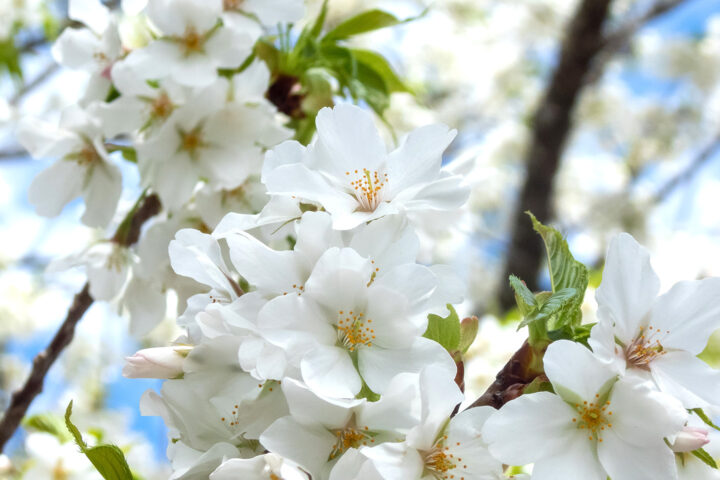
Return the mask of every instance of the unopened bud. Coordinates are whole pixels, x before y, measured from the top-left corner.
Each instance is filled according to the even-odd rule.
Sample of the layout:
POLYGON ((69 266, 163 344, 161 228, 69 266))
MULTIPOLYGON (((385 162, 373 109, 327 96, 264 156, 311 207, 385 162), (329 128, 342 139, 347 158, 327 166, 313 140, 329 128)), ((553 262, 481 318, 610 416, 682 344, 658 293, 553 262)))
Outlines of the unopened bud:
POLYGON ((159 347, 140 350, 132 356, 126 358, 126 363, 122 372, 123 376, 130 378, 146 378, 169 379, 176 378, 183 373, 182 365, 184 359, 192 349, 194 347, 188 346, 173 346, 169 347, 159 347))
POLYGON ((681 432, 677 436, 671 447, 674 452, 690 452, 698 449, 709 443, 708 430, 702 428, 687 426, 685 426, 681 432))

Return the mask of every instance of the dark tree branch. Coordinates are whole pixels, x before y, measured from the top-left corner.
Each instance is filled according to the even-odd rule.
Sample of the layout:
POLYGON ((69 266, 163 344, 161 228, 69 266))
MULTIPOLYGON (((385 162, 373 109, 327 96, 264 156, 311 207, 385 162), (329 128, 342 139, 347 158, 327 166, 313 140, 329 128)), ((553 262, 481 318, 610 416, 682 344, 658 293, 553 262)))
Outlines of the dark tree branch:
POLYGON ((569 25, 561 50, 558 63, 533 119, 533 128, 530 144, 526 154, 526 177, 512 221, 512 234, 503 270, 499 300, 500 307, 505 310, 514 305, 514 296, 505 279, 512 273, 523 279, 531 290, 538 290, 536 279, 542 256, 542 246, 539 238, 534 232, 525 212, 530 209, 541 222, 547 222, 551 216, 551 196, 554 178, 559 166, 559 161, 571 128, 571 118, 590 68, 603 43, 603 30, 612 0, 582 0, 569 25))
MULTIPOLYGON (((13 393, 10 404, 5 413, 0 424, 0 454, 6 443, 17 429, 31 403, 37 395, 41 393, 45 377, 51 367, 63 351, 72 341, 77 324, 94 301, 89 292, 89 286, 87 282, 81 291, 75 295, 74 300, 63 322, 48 346, 34 358, 31 373, 22 388, 13 393)), ((129 246, 137 242, 143 224, 160 211, 161 205, 158 197, 154 194, 145 197, 133 214, 127 233, 123 236, 121 241, 113 237, 113 241, 125 246, 129 246)))

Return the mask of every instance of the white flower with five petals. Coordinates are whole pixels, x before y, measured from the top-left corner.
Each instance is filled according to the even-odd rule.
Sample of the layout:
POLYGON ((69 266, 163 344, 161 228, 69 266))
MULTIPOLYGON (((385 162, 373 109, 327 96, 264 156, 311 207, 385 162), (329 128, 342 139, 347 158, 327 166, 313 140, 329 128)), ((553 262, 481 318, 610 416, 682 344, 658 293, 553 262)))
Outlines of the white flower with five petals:
POLYGON ((332 214, 334 229, 346 230, 387 215, 398 214, 418 210, 435 210, 444 211, 458 209, 466 200, 470 191, 462 185, 462 177, 451 175, 441 169, 442 153, 454 138, 456 132, 443 125, 432 125, 412 131, 398 148, 389 153, 374 124, 370 113, 353 105, 341 104, 332 109, 324 108, 318 113, 316 121, 318 134, 316 140, 307 148, 296 142, 285 143, 267 154, 262 180, 271 195, 291 196, 301 201, 317 204, 332 214))

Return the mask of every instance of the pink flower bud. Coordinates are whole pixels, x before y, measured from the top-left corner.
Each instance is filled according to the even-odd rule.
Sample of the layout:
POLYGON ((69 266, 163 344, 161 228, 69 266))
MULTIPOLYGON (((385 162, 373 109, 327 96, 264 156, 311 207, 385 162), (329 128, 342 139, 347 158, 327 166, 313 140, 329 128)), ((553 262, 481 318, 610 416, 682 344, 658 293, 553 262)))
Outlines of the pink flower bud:
POLYGON ((171 347, 161 347, 144 349, 137 352, 132 356, 126 358, 126 363, 122 372, 123 376, 130 378, 146 378, 169 379, 175 378, 179 376, 183 373, 182 366, 184 359, 193 347, 189 346, 173 346, 171 347))
POLYGON ((681 432, 677 436, 671 447, 674 452, 688 452, 696 450, 706 445, 710 441, 708 437, 709 433, 707 429, 689 426, 685 426, 681 432))

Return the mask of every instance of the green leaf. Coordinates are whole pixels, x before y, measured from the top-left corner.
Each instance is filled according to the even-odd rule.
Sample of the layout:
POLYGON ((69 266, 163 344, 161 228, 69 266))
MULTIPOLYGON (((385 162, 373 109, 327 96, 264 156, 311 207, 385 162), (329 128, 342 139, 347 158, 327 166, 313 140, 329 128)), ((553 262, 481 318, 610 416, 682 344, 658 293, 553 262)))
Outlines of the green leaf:
POLYGON ((691 452, 693 455, 702 461, 707 465, 716 470, 718 467, 715 461, 711 455, 707 451, 701 448, 691 452))
POLYGON ((458 350, 463 354, 467 352, 474 341, 477 335, 479 328, 479 319, 475 316, 464 318, 460 324, 460 338, 458 346, 458 350))
POLYGON ((372 51, 360 49, 350 49, 353 56, 358 63, 375 72, 383 80, 387 93, 400 92, 410 92, 410 89, 403 83, 387 60, 381 55, 372 51))
POLYGON ((573 302, 569 303, 553 328, 559 328, 566 324, 581 325, 581 314, 580 309, 588 283, 588 270, 583 264, 575 260, 570 251, 567 242, 558 231, 539 222, 532 213, 526 212, 531 218, 534 228, 541 236, 545 244, 553 293, 568 288, 576 289, 577 293, 573 302))
POLYGON ((122 152, 121 153, 122 157, 126 160, 132 163, 137 163, 137 154, 136 150, 132 147, 128 146, 123 146, 118 149, 122 152))
POLYGON ((0 42, 0 74, 4 70, 12 77, 19 79, 23 79, 23 74, 20 62, 20 53, 15 45, 12 37, 0 42))
POLYGON ((694 413, 707 425, 716 430, 720 431, 720 427, 714 424, 707 414, 706 414, 702 408, 697 408, 689 410, 694 413))
POLYGON ((426 331, 423 336, 437 342, 450 352, 458 350, 461 338, 461 330, 459 317, 451 304, 447 304, 447 309, 451 312, 448 316, 444 318, 434 314, 428 315, 428 326, 426 331))
POLYGON ((52 413, 43 413, 27 417, 22 421, 23 427, 27 429, 51 434, 57 438, 62 444, 73 439, 65 427, 62 417, 52 413))
POLYGON ((518 308, 525 317, 538 307, 534 294, 529 289, 524 282, 514 275, 510 275, 509 282, 515 293, 515 297, 518 308))
POLYGON ((570 288, 566 288, 555 293, 547 292, 540 292, 534 299, 537 305, 534 310, 525 316, 518 326, 518 330, 523 327, 533 322, 544 320, 548 320, 552 316, 557 314, 567 307, 567 305, 574 301, 577 294, 577 290, 570 288))
POLYGON ((425 12, 418 16, 409 18, 405 20, 401 20, 389 13, 378 9, 373 9, 361 13, 344 21, 337 26, 323 37, 322 42, 342 40, 353 36, 412 21, 422 16, 425 12))
POLYGON ((121 449, 114 445, 99 445, 92 447, 88 447, 84 441, 80 432, 70 419, 72 412, 72 406, 73 402, 71 401, 66 409, 65 418, 65 423, 75 442, 81 450, 87 457, 96 469, 105 480, 133 480, 133 476, 127 463, 124 455, 121 449))

